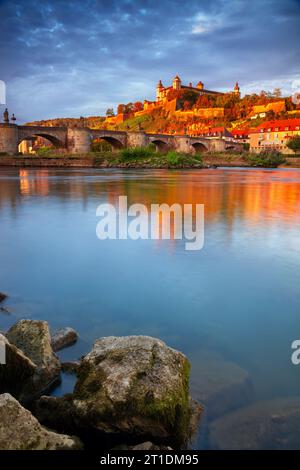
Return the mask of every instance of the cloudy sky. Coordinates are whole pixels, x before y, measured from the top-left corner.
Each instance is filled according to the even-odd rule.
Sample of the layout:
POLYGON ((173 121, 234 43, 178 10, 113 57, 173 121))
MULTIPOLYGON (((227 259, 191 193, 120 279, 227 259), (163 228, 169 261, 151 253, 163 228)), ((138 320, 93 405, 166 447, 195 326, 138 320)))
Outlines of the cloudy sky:
POLYGON ((55 117, 73 117, 104 114, 106 109, 119 103, 154 98, 156 84, 159 78, 168 85, 175 74, 179 74, 185 83, 202 80, 207 88, 224 91, 232 88, 235 81, 239 81, 243 93, 279 87, 286 93, 291 94, 292 88, 300 84, 300 0, 156 0, 0 0, 0 78, 7 83, 7 102, 9 109, 17 115, 18 122, 55 117))

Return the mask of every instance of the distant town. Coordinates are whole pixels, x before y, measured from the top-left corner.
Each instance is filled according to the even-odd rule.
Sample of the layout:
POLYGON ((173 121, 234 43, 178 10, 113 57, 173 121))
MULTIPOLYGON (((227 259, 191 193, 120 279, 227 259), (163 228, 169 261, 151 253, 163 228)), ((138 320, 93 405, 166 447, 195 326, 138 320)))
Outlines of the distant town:
MULTIPOLYGON (((290 139, 300 135, 300 102, 299 97, 283 96, 279 87, 270 92, 263 90, 257 93, 242 95, 238 82, 227 92, 212 90, 201 81, 194 85, 192 83, 184 84, 177 74, 169 86, 165 86, 160 79, 156 87, 156 99, 152 101, 148 100, 118 104, 116 111, 112 108, 107 109, 105 117, 60 118, 43 121, 37 121, 28 124, 55 126, 85 126, 94 129, 100 129, 114 131, 145 131, 146 133, 188 135, 192 137, 217 137, 242 143, 245 149, 258 153, 264 150, 274 150, 291 155, 295 151, 286 145, 290 139)), ((22 143, 20 151, 25 153, 33 152, 43 144, 48 145, 52 144, 43 142, 44 139, 38 137, 35 141, 22 143)))

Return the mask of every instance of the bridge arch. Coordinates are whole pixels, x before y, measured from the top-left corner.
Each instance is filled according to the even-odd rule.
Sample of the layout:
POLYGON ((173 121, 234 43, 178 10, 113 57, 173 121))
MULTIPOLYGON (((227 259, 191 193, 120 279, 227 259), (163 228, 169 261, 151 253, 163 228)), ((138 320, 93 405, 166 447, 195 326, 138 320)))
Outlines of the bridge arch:
POLYGON ((191 146, 194 150, 194 153, 202 153, 208 151, 208 146, 202 142, 198 141, 199 142, 191 142, 191 146))
POLYGON ((57 137, 47 133, 39 132, 37 133, 33 133, 29 135, 24 136, 20 136, 18 140, 18 146, 22 141, 27 140, 33 140, 37 137, 41 137, 51 142, 55 148, 60 148, 65 147, 65 143, 63 142, 58 138, 57 137))
POLYGON ((167 141, 163 139, 159 138, 153 138, 155 139, 150 139, 150 144, 154 144, 156 148, 156 151, 163 152, 168 151, 169 149, 169 145, 167 141))
MULTIPOLYGON (((115 137, 113 137, 110 135, 102 135, 98 137, 100 138, 105 141, 109 143, 114 149, 120 149, 124 148, 124 145, 122 141, 115 137)), ((96 138, 98 138, 97 137, 93 137, 96 138)))

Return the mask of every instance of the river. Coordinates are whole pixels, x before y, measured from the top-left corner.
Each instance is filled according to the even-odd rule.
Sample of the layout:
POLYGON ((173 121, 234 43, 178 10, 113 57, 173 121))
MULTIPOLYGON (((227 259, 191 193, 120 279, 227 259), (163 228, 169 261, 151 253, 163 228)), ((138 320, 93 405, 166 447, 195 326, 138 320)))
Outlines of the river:
MULTIPOLYGON (((100 336, 142 334, 160 337, 169 345, 184 352, 192 363, 193 388, 197 388, 197 379, 201 380, 201 364, 206 356, 237 365, 248 373, 253 387, 254 402, 280 397, 300 396, 300 367, 291 363, 291 343, 300 336, 300 169, 265 170, 261 169, 224 168, 195 171, 94 169, 10 169, 0 168, 0 290, 9 294, 7 305, 13 310, 11 315, 0 314, 0 330, 5 329, 20 318, 46 319, 52 327, 72 326, 80 333, 80 340, 76 345, 61 352, 60 356, 66 360, 76 359, 90 350, 94 340, 100 336), (115 203, 119 195, 127 195, 129 204, 142 203, 148 206, 152 203, 200 203, 205 205, 205 241, 200 251, 185 251, 183 240, 99 240, 96 236, 96 207, 103 202, 115 203)), ((66 376, 57 394, 71 389, 72 379, 66 376)))

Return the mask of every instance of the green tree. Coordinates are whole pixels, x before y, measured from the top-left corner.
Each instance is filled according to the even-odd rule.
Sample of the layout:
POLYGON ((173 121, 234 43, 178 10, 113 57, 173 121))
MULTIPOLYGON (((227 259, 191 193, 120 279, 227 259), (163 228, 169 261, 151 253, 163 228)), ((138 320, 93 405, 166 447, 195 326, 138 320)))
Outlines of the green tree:
POLYGON ((299 151, 300 151, 300 135, 298 135, 293 137, 288 141, 287 146, 288 148, 292 150, 296 153, 299 151))

